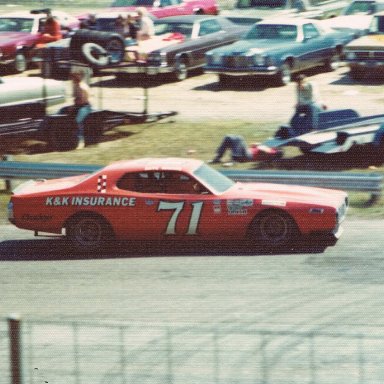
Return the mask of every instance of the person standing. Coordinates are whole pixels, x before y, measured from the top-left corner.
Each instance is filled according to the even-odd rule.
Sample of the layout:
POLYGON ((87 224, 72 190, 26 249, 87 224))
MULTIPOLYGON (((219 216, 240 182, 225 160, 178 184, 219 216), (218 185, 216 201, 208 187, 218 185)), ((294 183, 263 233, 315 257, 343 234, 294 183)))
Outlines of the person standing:
POLYGON ((77 135, 78 137, 78 144, 77 149, 81 149, 85 147, 84 128, 84 122, 87 116, 91 113, 92 109, 90 102, 90 88, 86 81, 86 68, 76 68, 71 71, 70 76, 72 83, 72 87, 73 105, 62 108, 58 113, 67 114, 75 119, 78 129, 77 135))
POLYGON ((44 29, 41 36, 40 43, 47 43, 56 41, 62 39, 62 35, 60 23, 54 18, 50 10, 47 13, 47 17, 44 25, 44 29))
POLYGON ((154 34, 154 24, 152 20, 148 15, 146 8, 142 7, 139 7, 138 9, 137 7, 138 21, 137 40, 141 41, 150 39, 154 34))
POLYGON ((326 105, 322 101, 318 90, 315 84, 309 81, 305 75, 302 74, 297 77, 296 94, 297 100, 295 113, 290 122, 291 127, 299 133, 304 133, 313 129, 317 129, 318 125, 319 113, 323 110, 327 109, 326 105))

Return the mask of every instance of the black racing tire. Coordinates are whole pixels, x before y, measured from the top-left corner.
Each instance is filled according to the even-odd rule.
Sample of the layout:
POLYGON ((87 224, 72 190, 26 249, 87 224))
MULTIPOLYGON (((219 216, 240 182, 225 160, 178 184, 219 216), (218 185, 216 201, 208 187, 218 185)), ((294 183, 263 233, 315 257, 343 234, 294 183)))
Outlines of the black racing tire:
POLYGON ((104 58, 101 57, 101 49, 96 47, 98 46, 105 50, 108 59, 107 64, 117 64, 124 60, 125 50, 125 45, 123 37, 119 33, 110 32, 87 30, 79 30, 71 37, 70 47, 71 59, 97 66, 104 66, 106 61, 104 55, 104 58), (92 47, 94 51, 99 50, 100 63, 97 59, 96 64, 89 61, 95 60, 95 56, 91 55, 92 51, 92 47), (89 45, 83 48, 84 44, 94 43, 90 47, 89 45))
POLYGON ((66 115, 51 115, 45 117, 42 128, 44 139, 47 140, 50 149, 56 151, 68 151, 72 150, 76 148, 78 144, 78 138, 77 134, 78 128, 75 120, 70 118, 66 115))
POLYGON ((292 73, 290 65, 287 63, 285 63, 280 66, 278 73, 274 76, 274 81, 277 86, 285 86, 289 84, 292 80, 292 73))
POLYGON ((264 250, 271 251, 279 250, 292 244, 297 239, 299 232, 297 225, 291 216, 282 210, 274 209, 266 211, 255 217, 251 225, 249 233, 250 238, 255 245, 260 247, 264 250))
POLYGON ((100 215, 89 212, 83 212, 85 213, 78 214, 71 218, 65 225, 66 235, 69 245, 73 250, 86 253, 93 253, 107 248, 107 247, 114 239, 114 234, 110 224, 100 215))

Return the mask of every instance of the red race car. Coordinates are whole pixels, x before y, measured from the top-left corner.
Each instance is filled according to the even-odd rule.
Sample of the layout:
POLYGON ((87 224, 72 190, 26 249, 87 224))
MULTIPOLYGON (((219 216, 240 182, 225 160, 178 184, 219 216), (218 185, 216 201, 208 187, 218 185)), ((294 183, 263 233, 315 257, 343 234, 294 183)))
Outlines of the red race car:
POLYGON ((92 174, 51 180, 39 180, 26 182, 15 189, 9 204, 9 220, 18 227, 39 232, 65 234, 73 248, 82 251, 94 251, 115 240, 171 240, 181 242, 196 240, 201 241, 246 240, 269 251, 296 245, 302 238, 313 237, 326 246, 335 244, 341 233, 341 224, 345 217, 348 205, 347 193, 340 191, 298 186, 292 186, 263 183, 236 183, 200 160, 177 158, 148 158, 116 162, 92 174))

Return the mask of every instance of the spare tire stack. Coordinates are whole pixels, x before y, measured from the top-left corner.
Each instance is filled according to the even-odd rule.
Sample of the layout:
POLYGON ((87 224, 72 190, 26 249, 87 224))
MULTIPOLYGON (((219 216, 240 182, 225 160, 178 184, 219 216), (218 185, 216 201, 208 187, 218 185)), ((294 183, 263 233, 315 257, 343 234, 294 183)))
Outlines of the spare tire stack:
POLYGON ((84 29, 80 29, 71 37, 70 45, 71 59, 90 65, 92 67, 97 68, 104 67, 111 64, 118 64, 124 60, 125 50, 125 43, 123 38, 120 34, 112 32, 97 31, 84 29))

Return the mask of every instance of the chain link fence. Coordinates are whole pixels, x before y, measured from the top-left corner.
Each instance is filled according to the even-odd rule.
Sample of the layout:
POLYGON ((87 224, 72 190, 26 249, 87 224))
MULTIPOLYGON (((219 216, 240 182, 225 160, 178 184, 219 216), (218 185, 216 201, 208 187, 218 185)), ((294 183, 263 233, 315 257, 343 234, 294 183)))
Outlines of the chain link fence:
MULTIPOLYGON (((384 335, 381 329, 366 329, 360 332, 303 331, 246 329, 231 325, 214 328, 200 326, 184 326, 105 324, 77 322, 22 321, 20 325, 20 364, 6 360, 17 355, 14 350, 10 355, 6 347, 10 345, 4 332, 0 332, 1 384, 38 384, 42 383, 69 384, 132 384, 195 384, 199 383, 220 384, 286 384, 290 383, 327 384, 331 383, 346 384, 381 384, 384 379, 384 335), (21 372, 15 372, 18 366, 21 372)), ((15 334, 9 333, 11 340, 15 341, 15 334)))

